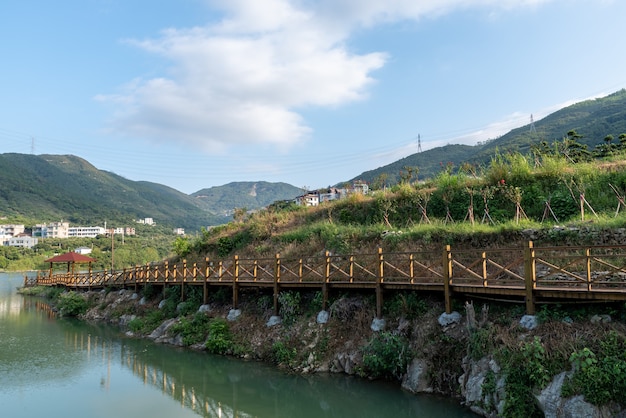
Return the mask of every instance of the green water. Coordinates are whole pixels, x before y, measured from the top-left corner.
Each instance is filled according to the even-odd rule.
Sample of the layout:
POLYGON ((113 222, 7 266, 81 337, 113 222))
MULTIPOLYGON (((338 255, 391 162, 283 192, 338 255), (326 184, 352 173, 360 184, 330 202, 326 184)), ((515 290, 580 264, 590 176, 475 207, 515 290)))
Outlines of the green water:
POLYGON ((269 366, 254 362, 247 362, 154 344, 148 341, 127 338, 115 328, 91 325, 71 320, 57 319, 40 299, 19 296, 14 290, 22 284, 23 274, 0 274, 0 417, 10 418, 29 417, 114 417, 118 418, 135 417, 344 417, 476 417, 453 401, 434 397, 410 395, 396 385, 337 375, 302 376, 285 374, 269 366))

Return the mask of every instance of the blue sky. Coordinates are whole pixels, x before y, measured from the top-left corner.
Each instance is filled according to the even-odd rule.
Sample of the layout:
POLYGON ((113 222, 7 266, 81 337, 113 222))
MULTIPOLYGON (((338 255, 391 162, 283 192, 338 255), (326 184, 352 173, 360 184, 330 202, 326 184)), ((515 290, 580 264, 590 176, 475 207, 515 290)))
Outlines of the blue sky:
POLYGON ((250 0, 61 0, 4 1, 0 8, 0 153, 72 154, 126 178, 161 183, 186 193, 235 181, 278 181, 312 189, 338 183, 417 152, 418 134, 423 150, 451 143, 475 144, 529 123, 571 103, 626 88, 626 44, 623 31, 626 2, 617 0, 250 0))

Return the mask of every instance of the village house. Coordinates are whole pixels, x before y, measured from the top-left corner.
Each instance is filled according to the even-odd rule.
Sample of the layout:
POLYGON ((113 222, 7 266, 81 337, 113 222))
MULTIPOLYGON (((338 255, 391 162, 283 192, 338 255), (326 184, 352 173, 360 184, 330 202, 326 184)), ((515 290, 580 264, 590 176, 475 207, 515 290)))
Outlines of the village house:
POLYGON ((294 201, 297 205, 304 206, 317 206, 322 203, 329 201, 343 199, 352 193, 369 194, 369 189, 368 185, 365 181, 358 180, 353 183, 352 188, 348 189, 331 187, 314 191, 310 191, 300 196, 297 196, 294 201))

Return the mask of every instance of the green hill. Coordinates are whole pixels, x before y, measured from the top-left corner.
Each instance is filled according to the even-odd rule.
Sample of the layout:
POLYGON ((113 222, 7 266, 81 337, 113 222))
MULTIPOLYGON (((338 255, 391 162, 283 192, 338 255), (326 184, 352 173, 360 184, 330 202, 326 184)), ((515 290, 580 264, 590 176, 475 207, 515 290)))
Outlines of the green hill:
POLYGON ((199 207, 196 200, 185 194, 165 186, 147 182, 134 182, 112 173, 99 170, 81 158, 69 155, 46 155, 0 154, 0 215, 6 217, 20 216, 41 221, 57 221, 62 219, 77 224, 101 224, 105 221, 127 221, 150 217, 160 224, 194 229, 222 222, 219 217, 199 207))
POLYGON ((351 180, 359 179, 372 183, 382 175, 387 177, 387 183, 394 184, 399 180, 400 173, 407 167, 418 167, 418 179, 431 178, 441 171, 442 166, 451 163, 457 167, 464 162, 480 165, 488 163, 495 152, 517 151, 528 154, 531 145, 544 141, 550 144, 565 137, 569 131, 574 130, 583 137, 578 140, 592 151, 596 145, 603 143, 606 136, 613 135, 616 142, 619 135, 626 132, 626 88, 605 97, 580 102, 559 110, 534 123, 534 132, 530 128, 530 124, 513 130, 496 139, 487 140, 476 146, 460 145, 447 145, 411 155, 388 165, 364 172, 351 180))
POLYGON ((259 209, 279 200, 294 199, 302 190, 285 183, 253 182, 240 182, 200 190, 190 196, 164 185, 143 181, 132 181, 110 172, 100 170, 81 158, 70 155, 35 155, 10 153, 0 155, 0 216, 9 218, 22 217, 42 222, 65 220, 75 224, 102 224, 106 221, 129 221, 151 217, 158 224, 195 230, 208 226, 221 224, 229 221, 235 208, 259 209))
POLYGON ((276 201, 287 200, 291 200, 303 192, 301 189, 286 183, 271 183, 263 181, 257 182, 233 182, 225 185, 203 189, 190 195, 195 197, 202 207, 211 212, 225 216, 232 215, 233 210, 237 208, 256 209, 264 207, 276 201))

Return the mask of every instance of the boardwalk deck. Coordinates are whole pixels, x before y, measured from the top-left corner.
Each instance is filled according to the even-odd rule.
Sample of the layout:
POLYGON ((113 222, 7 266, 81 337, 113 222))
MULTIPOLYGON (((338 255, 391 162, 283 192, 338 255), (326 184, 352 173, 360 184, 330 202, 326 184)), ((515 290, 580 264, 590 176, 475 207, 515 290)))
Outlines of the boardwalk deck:
POLYGON ((207 301, 210 287, 227 286, 232 288, 233 307, 237 308, 240 288, 266 288, 274 290, 274 308, 278 313, 278 293, 283 289, 318 289, 322 291, 325 308, 330 289, 374 290, 377 298, 377 316, 382 314, 383 292, 387 290, 443 293, 447 313, 451 311, 451 300, 455 297, 473 298, 478 297, 525 303, 527 313, 534 314, 537 303, 561 300, 596 301, 626 301, 626 246, 536 247, 530 242, 522 248, 507 248, 476 250, 454 250, 448 245, 441 251, 403 252, 385 253, 381 250, 371 254, 331 255, 294 259, 283 258, 278 254, 273 258, 249 259, 236 256, 231 259, 209 260, 189 265, 186 261, 176 264, 154 263, 114 272, 106 271, 75 273, 39 272, 35 282, 39 285, 64 286, 77 289, 120 288, 139 288, 146 285, 167 286, 181 286, 183 300, 185 286, 203 286, 204 300, 207 301))

